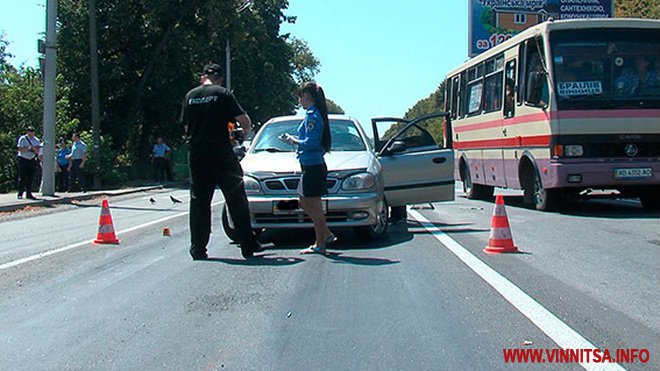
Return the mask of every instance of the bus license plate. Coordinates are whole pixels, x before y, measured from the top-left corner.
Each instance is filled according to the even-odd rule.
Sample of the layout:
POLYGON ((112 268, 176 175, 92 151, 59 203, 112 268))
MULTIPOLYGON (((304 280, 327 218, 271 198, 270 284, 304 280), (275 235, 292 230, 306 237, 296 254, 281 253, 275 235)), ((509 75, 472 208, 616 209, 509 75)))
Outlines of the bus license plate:
POLYGON ((614 170, 614 179, 637 179, 648 178, 652 177, 652 168, 619 168, 614 170))

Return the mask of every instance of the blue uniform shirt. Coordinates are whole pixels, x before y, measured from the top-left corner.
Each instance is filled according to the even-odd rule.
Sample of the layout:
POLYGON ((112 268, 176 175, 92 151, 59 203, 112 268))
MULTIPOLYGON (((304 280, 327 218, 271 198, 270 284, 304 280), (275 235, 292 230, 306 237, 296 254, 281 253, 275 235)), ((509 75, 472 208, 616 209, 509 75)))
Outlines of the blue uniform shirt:
POLYGON ((65 157, 71 153, 68 147, 64 147, 60 149, 59 149, 57 153, 57 161, 60 166, 66 166, 69 164, 69 160, 65 157))
POLYGON ((81 140, 74 142, 72 146, 71 155, 70 159, 73 160, 82 160, 83 156, 86 152, 87 148, 86 144, 81 140))
POLYGON ((164 143, 160 144, 155 144, 153 150, 154 159, 155 158, 164 158, 166 154, 171 149, 164 143))
POLYGON ((305 119, 300 124, 297 129, 298 145, 297 155, 299 160, 302 165, 318 165, 324 163, 323 156, 325 152, 321 144, 321 139, 323 131, 324 122, 319 110, 315 105, 311 105, 307 110, 305 119))

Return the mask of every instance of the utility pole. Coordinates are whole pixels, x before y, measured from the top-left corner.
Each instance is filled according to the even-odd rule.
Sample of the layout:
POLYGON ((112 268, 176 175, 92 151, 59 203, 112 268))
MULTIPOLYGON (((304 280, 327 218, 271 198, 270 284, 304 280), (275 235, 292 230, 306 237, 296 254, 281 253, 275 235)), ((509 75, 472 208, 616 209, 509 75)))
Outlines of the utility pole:
POLYGON ((227 37, 226 40, 226 87, 231 93, 231 57, 230 44, 229 37, 227 37))
POLYGON ((42 194, 48 196, 54 196, 55 192, 55 147, 56 95, 56 30, 57 8, 57 0, 47 0, 46 15, 46 41, 45 48, 44 95, 43 128, 43 140, 44 138, 43 153, 42 188, 42 194))
MULTIPOLYGON (((231 93, 231 56, 230 39, 228 34, 226 40, 226 87, 231 93)), ((239 13, 249 8, 252 4, 252 0, 244 0, 242 4, 236 9, 236 12, 239 13)))
MULTIPOLYGON (((93 154, 96 164, 100 164, 100 111, 99 94, 98 71, 98 55, 97 36, 96 13, 96 0, 89 0, 89 7, 88 11, 89 19, 89 38, 90 60, 91 95, 91 107, 93 135, 93 154)), ((95 188, 101 187, 101 181, 99 172, 100 168, 94 170, 93 183, 95 188)))

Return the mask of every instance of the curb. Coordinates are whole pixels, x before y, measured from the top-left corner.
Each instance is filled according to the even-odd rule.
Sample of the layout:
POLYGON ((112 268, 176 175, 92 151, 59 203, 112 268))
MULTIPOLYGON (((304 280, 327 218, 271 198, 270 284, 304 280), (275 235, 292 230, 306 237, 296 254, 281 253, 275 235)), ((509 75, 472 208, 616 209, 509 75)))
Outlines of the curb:
POLYGON ((94 191, 82 194, 71 196, 65 196, 49 199, 41 199, 33 201, 18 201, 14 203, 4 205, 0 205, 0 213, 5 212, 10 212, 23 209, 29 206, 34 206, 38 207, 43 206, 50 206, 58 204, 65 204, 75 200, 87 200, 102 196, 106 196, 111 197, 136 193, 165 188, 161 185, 156 186, 150 186, 124 189, 100 191, 94 191))

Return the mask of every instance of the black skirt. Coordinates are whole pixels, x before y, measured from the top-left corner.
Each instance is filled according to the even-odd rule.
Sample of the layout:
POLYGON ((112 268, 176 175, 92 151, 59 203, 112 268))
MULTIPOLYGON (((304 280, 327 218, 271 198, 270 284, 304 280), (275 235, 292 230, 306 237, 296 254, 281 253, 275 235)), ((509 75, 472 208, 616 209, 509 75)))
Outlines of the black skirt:
POLYGON ((299 186, 298 187, 298 193, 304 197, 320 197, 328 193, 327 186, 327 168, 325 163, 315 165, 301 165, 302 170, 302 174, 299 186))

